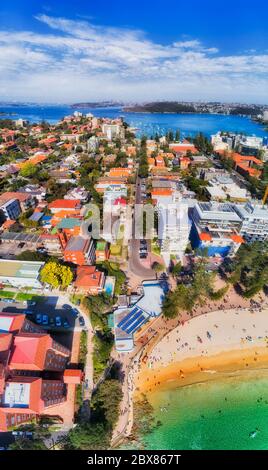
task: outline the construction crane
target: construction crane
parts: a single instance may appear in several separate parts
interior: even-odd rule
[[[262,202],[263,206],[264,206],[268,197],[268,187],[267,185],[264,196],[263,197]]]

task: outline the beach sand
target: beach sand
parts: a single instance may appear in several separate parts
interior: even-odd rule
[[[165,336],[148,354],[145,352],[135,379],[135,396],[155,390],[168,384],[172,387],[172,381],[177,387],[216,379],[224,374],[239,375],[244,370],[268,368],[268,309],[259,310],[233,309],[232,310],[212,312],[192,319],[179,326]]]

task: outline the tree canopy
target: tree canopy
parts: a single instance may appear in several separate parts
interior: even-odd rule
[[[49,284],[54,288],[67,288],[71,283],[73,279],[73,273],[70,267],[55,261],[48,261],[45,265],[41,271],[41,281]]]

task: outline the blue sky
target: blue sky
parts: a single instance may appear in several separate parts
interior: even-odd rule
[[[133,2],[118,0],[114,2],[90,0],[63,1],[57,0],[1,0],[0,11],[0,100],[25,100],[41,102],[70,102],[84,100],[116,99],[130,101],[143,101],[167,99],[185,100],[202,99],[268,103],[268,4],[266,0],[217,0],[184,0],[137,0]]]

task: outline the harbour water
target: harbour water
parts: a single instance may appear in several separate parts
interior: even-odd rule
[[[239,373],[209,382],[182,387],[177,387],[175,381],[146,396],[154,407],[155,417],[163,423],[143,439],[144,449],[153,450],[157,449],[178,450],[216,450],[220,449],[227,450],[268,450],[268,370],[259,371],[250,371],[246,374]]]
[[[8,118],[15,119],[22,118],[32,122],[38,122],[45,120],[51,123],[55,123],[64,116],[72,114],[75,111],[80,111],[84,113],[91,113],[98,117],[107,117],[114,118],[123,116],[126,122],[132,127],[136,128],[138,136],[145,134],[149,137],[157,133],[162,135],[170,130],[175,131],[179,129],[182,137],[193,136],[198,132],[202,132],[208,136],[219,131],[225,131],[241,133],[263,137],[268,137],[268,133],[261,124],[254,122],[248,118],[239,116],[207,114],[168,114],[126,113],[120,108],[73,108],[68,105],[24,105],[8,106],[0,105],[1,118]]]

